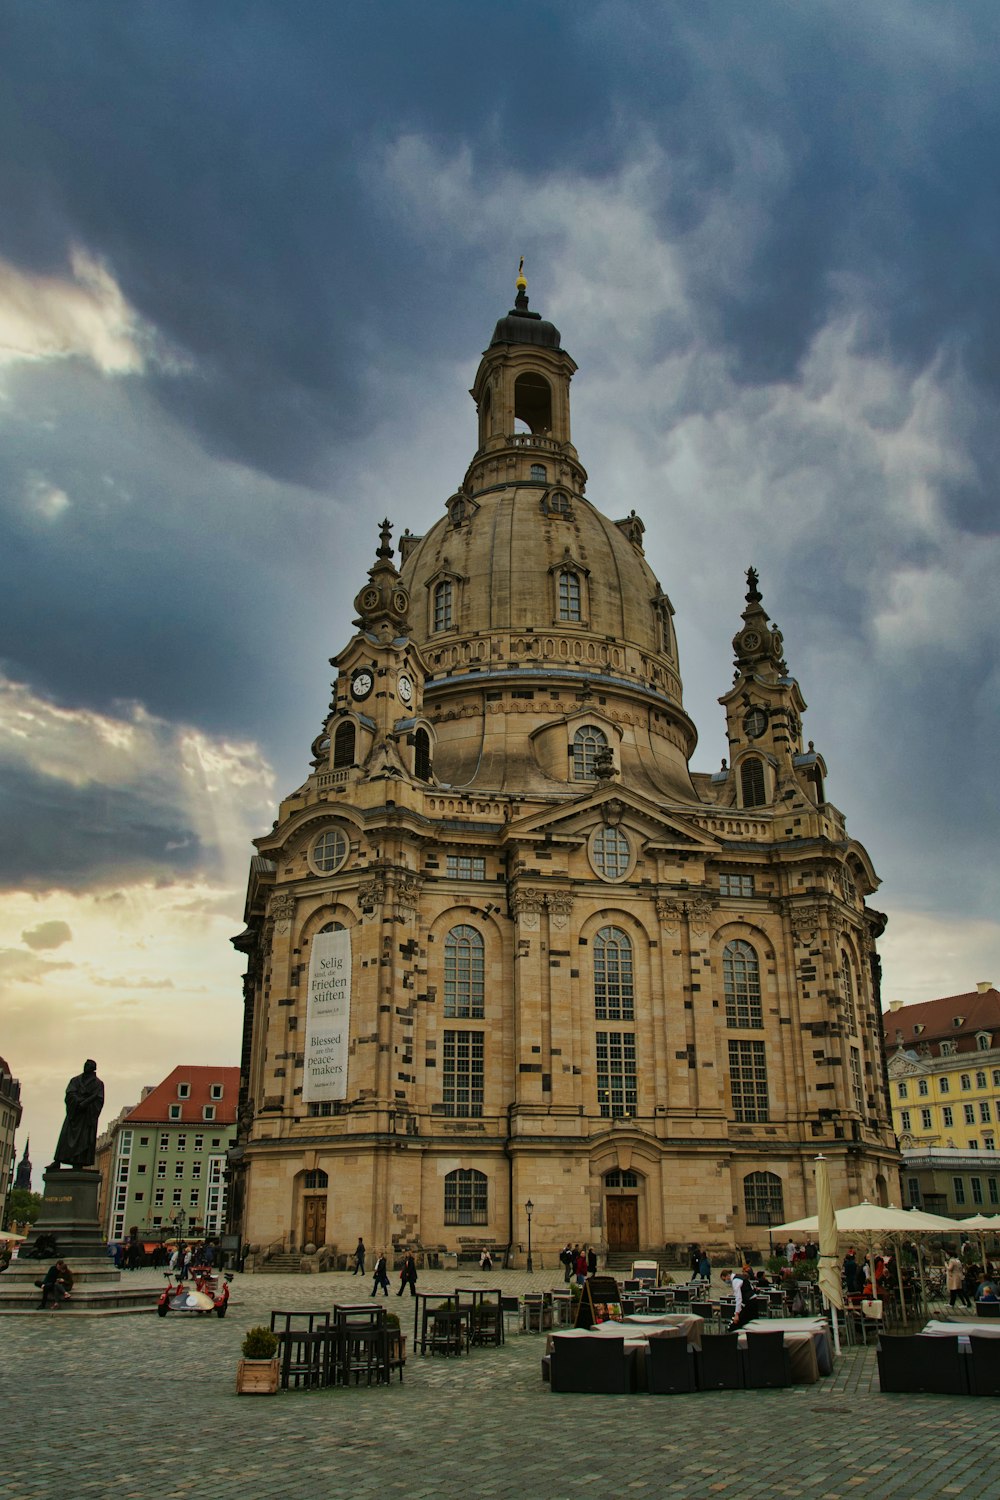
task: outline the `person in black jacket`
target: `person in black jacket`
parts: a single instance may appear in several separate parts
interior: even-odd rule
[[[408,1284],[412,1296],[416,1295],[417,1270],[414,1256],[408,1253],[405,1257],[400,1274],[400,1280],[401,1284],[397,1295],[402,1296]]]

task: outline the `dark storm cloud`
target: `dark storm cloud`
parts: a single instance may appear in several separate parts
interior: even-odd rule
[[[318,4],[234,6],[75,4],[65,0],[9,15],[4,43],[0,251],[33,268],[59,269],[73,238],[107,255],[130,301],[196,363],[190,374],[159,379],[159,398],[215,451],[281,476],[316,483],[330,443],[371,430],[379,411],[379,369],[419,340],[426,359],[482,336],[482,289],[468,278],[468,243],[458,244],[444,222],[436,244],[413,243],[379,177],[385,145],[407,131],[469,147],[480,179],[502,172],[614,173],[643,140],[658,143],[666,163],[655,206],[664,234],[692,245],[688,272],[704,332],[727,349],[745,383],[789,378],[830,311],[846,301],[864,307],[871,336],[919,366],[952,339],[974,380],[996,388],[1000,301],[996,260],[1000,210],[994,190],[998,107],[988,58],[999,27],[991,6],[754,5],[507,5],[376,3],[358,11]],[[724,277],[695,234],[720,193],[737,193],[760,194],[745,261]],[[518,248],[484,243],[479,254],[492,275]],[[513,204],[511,231],[524,232]]]
[[[94,785],[79,787],[6,765],[0,783],[0,820],[4,828],[5,853],[0,869],[3,888],[42,891],[54,888],[80,890],[115,882],[179,877],[205,866],[207,853],[192,830],[178,825],[169,807],[159,807],[146,789],[110,788]]]
[[[58,920],[50,920],[38,924],[33,928],[22,931],[21,937],[23,942],[34,951],[48,950],[58,948],[72,939],[72,931],[66,922]]]

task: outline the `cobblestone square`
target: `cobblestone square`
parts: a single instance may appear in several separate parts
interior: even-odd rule
[[[995,1447],[996,1408],[982,1399],[879,1394],[873,1349],[847,1351],[834,1374],[813,1387],[662,1398],[553,1395],[541,1379],[542,1336],[512,1334],[504,1347],[454,1359],[414,1357],[410,1347],[403,1384],[250,1397],[235,1396],[235,1374],[243,1332],[275,1309],[326,1308],[335,1302],[366,1300],[371,1283],[341,1272],[323,1276],[237,1276],[228,1317],[65,1317],[62,1313],[4,1318],[7,1454],[0,1485],[0,1500],[63,1500],[70,1495],[146,1500],[150,1495],[240,1497],[310,1495],[495,1500],[573,1500],[588,1496],[676,1496],[688,1500],[793,1496],[829,1500],[863,1497],[1000,1497]],[[487,1284],[481,1273],[422,1272],[421,1291]],[[532,1277],[503,1271],[490,1279],[512,1293],[531,1289]],[[411,1341],[412,1299],[389,1299]],[[557,1283],[557,1274],[535,1275],[536,1291]],[[153,1272],[137,1272],[132,1277],[159,1284]]]

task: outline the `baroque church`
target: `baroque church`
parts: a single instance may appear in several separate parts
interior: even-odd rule
[[[487,1246],[521,1266],[530,1244],[546,1261],[570,1238],[615,1252],[699,1243],[767,1248],[769,1227],[814,1211],[813,1158],[827,1155],[835,1202],[898,1199],[898,1160],[888,1098],[876,944],[886,918],[866,904],[879,883],[868,855],[826,796],[824,759],[803,736],[804,700],[752,569],[733,641],[735,679],[721,697],[730,753],[714,775],[690,769],[697,733],[685,711],[672,605],[645,556],[639,515],[610,520],[586,496],[587,476],[571,437],[570,386],[576,367],[553,324],[531,310],[521,275],[514,308],[498,321],[471,388],[479,434],[465,477],[426,536],[402,533],[395,554],[388,520],[369,575],[356,596],[356,632],[333,659],[333,695],[303,784],[283,801],[251,864],[244,931],[233,942],[247,956],[238,1143],[230,1157],[230,1227],[252,1245],[295,1252],[365,1243],[432,1254]]]

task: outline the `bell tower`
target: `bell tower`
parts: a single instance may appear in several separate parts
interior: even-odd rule
[[[465,477],[462,490],[471,495],[500,483],[559,483],[582,497],[587,477],[571,440],[569,385],[578,366],[561,346],[559,329],[530,309],[522,260],[517,280],[515,306],[497,322],[491,342],[482,358],[471,393],[477,407],[479,447]]]

